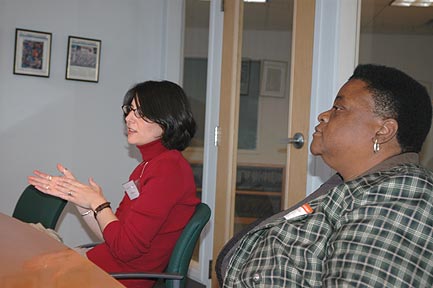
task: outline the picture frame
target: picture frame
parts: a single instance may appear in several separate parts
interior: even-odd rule
[[[50,63],[52,39],[52,33],[39,31],[16,28],[15,39],[15,48],[13,74],[45,77],[49,77],[50,73]]]
[[[241,73],[240,90],[240,94],[243,95],[248,95],[249,91],[249,87],[250,69],[250,60],[245,59],[247,60],[242,60],[241,65]]]
[[[277,97],[281,98],[285,96],[286,74],[287,62],[281,61],[276,61],[264,60],[262,66],[262,75],[260,91],[261,96]]]
[[[67,60],[66,65],[66,73],[65,77],[67,80],[71,80],[91,82],[99,82],[100,59],[101,49],[101,40],[79,37],[73,36],[69,36],[68,39]]]

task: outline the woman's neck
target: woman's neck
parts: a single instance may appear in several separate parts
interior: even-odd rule
[[[143,145],[137,146],[141,154],[143,161],[146,162],[150,161],[151,159],[168,150],[162,143],[161,139],[157,139],[157,140],[151,142]]]
[[[373,165],[361,172],[356,173],[352,176],[340,174],[343,178],[345,182],[361,177],[365,175],[377,172],[382,171],[388,170],[398,165],[406,163],[410,163],[419,164],[419,154],[414,152],[410,152],[406,153],[403,153],[391,156],[385,159],[383,159],[374,165]]]

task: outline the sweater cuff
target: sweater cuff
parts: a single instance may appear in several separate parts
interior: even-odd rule
[[[120,221],[118,220],[116,220],[111,222],[107,225],[102,233],[103,235],[103,237],[106,243],[109,243],[113,241],[117,232],[120,228]]]

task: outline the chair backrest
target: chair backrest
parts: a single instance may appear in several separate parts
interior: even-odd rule
[[[33,186],[29,184],[25,189],[18,200],[12,216],[15,218],[28,223],[41,223],[46,228],[55,229],[56,224],[67,202],[67,201],[53,196],[42,193]]]
[[[184,287],[186,277],[194,249],[197,243],[202,230],[209,220],[210,219],[211,211],[209,207],[204,203],[198,204],[192,217],[185,227],[172,252],[168,266],[165,272],[179,274],[184,276],[184,279],[182,280],[181,287]],[[166,280],[166,287],[171,288],[173,287],[173,280]]]

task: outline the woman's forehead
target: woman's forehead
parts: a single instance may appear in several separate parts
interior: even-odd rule
[[[372,94],[368,88],[367,84],[360,80],[351,80],[346,82],[340,90],[335,98],[334,102],[350,103],[370,106],[374,105]]]

